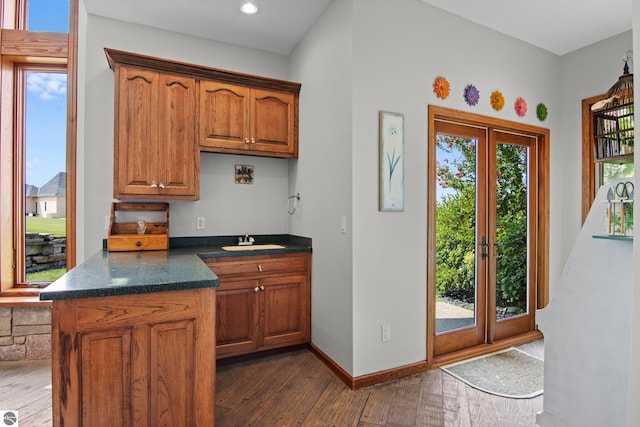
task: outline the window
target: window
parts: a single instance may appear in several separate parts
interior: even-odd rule
[[[60,32],[64,33],[68,32],[69,26],[69,13],[70,7],[69,0],[27,0],[25,5],[27,10],[26,29],[33,31]]]
[[[582,100],[582,221],[584,222],[590,210],[597,191],[601,186],[607,185],[612,179],[633,177],[634,173],[634,163],[619,163],[595,162],[594,125],[593,116],[591,110],[592,105],[601,100],[606,99],[606,94],[596,96]]]
[[[5,124],[0,131],[0,160],[2,168],[2,179],[0,183],[0,220],[1,224],[0,273],[2,295],[33,295],[37,287],[48,284],[75,265],[75,105],[76,45],[77,0],[1,0],[3,4],[0,63],[2,68],[2,83],[0,93],[0,117]]]

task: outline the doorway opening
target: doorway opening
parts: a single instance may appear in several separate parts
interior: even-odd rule
[[[546,305],[548,296],[548,164],[549,130],[429,105],[428,270],[428,285],[427,354],[430,365],[446,363],[541,337],[536,330],[535,312]]]

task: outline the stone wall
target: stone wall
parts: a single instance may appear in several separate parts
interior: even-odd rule
[[[49,359],[51,355],[51,308],[47,306],[28,306],[4,307],[0,306],[0,361],[19,360]]]
[[[25,267],[26,273],[32,273],[44,270],[62,268],[66,267],[66,237],[56,237],[49,233],[25,233]]]

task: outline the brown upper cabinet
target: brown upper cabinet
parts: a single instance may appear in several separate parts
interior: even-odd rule
[[[107,59],[115,75],[114,184],[114,198],[169,199],[199,200],[200,151],[288,158],[298,158],[298,120],[300,84],[234,72],[105,48]]]
[[[181,199],[197,200],[199,196],[199,170],[200,158],[196,143],[196,84],[193,78],[121,65],[115,67],[116,79],[114,174],[114,198]]]
[[[297,131],[298,97],[295,93],[260,89],[214,81],[202,80],[200,84],[200,150],[275,157],[298,157]]]

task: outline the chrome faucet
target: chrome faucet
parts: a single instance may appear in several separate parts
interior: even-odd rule
[[[245,236],[240,236],[238,239],[238,245],[252,245],[254,242],[255,241],[253,237],[250,237],[248,233],[246,233]]]

